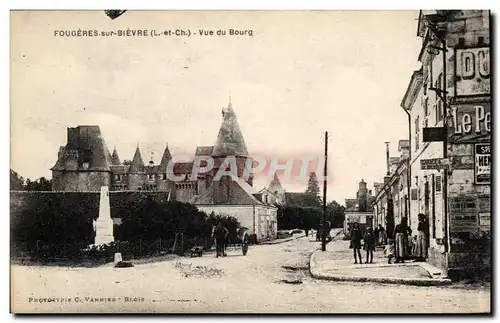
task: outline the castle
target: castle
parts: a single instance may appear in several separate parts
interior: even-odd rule
[[[257,192],[253,187],[253,176],[244,176],[245,164],[251,162],[244,139],[230,101],[228,107],[222,111],[223,120],[214,146],[197,146],[195,152],[195,157],[211,157],[215,164],[211,170],[197,174],[196,178],[191,178],[194,162],[174,162],[172,167],[166,167],[173,160],[167,144],[159,164],[151,161],[145,165],[138,145],[131,163],[121,163],[116,147],[111,155],[98,126],[78,126],[67,130],[67,145],[60,147],[56,164],[52,168],[52,191],[100,191],[102,186],[108,186],[111,191],[156,191],[165,192],[171,200],[194,204],[202,211],[235,216],[243,226],[248,228],[251,234],[256,234],[257,240],[276,239],[277,227],[277,205],[283,200],[284,192],[276,174],[269,188]],[[236,159],[237,177],[225,176],[214,178],[227,156],[232,156]],[[174,176],[182,180],[171,180]]]

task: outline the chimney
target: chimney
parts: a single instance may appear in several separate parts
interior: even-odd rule
[[[389,152],[389,142],[385,142],[386,146],[386,158],[387,171],[386,173],[388,177],[390,174],[390,170],[389,159],[390,161]]]

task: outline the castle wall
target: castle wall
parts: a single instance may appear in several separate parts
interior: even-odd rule
[[[87,172],[76,172],[71,171],[67,172],[63,171],[54,171],[53,174],[52,191],[76,191],[74,192],[82,191],[100,191],[102,186],[110,186],[111,182],[111,174],[108,172],[91,171]]]
[[[134,174],[128,174],[128,190],[140,190],[144,187],[143,186],[147,181],[147,175],[144,173],[138,173]]]

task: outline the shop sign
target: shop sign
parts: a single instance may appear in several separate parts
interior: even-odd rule
[[[435,158],[431,159],[422,159],[420,160],[421,166],[421,170],[433,170],[448,169],[449,167],[449,159],[441,158]]]
[[[456,49],[455,55],[456,59],[456,71],[455,81],[456,97],[465,96],[490,95],[490,80],[491,76],[490,69],[490,47],[485,47],[483,48]]]
[[[465,104],[456,106],[452,106],[451,111],[450,128],[448,132],[448,142],[453,143],[470,143],[489,140],[491,133],[491,120],[490,103],[469,104]]]
[[[475,180],[475,184],[490,184],[491,159],[491,146],[488,142],[488,144],[475,144],[474,155],[475,163],[474,172]]]

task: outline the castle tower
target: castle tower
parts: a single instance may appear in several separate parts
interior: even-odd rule
[[[99,126],[91,125],[81,125],[73,128],[67,128],[67,144],[60,147],[56,164],[51,168],[53,177],[52,188],[55,191],[100,191],[102,186],[109,186],[111,179],[110,166],[112,163],[110,154],[100,130]]]
[[[146,175],[144,163],[142,158],[139,146],[138,144],[132,161],[128,171],[128,186],[130,190],[142,190],[143,186],[147,179],[147,175]]]
[[[284,203],[285,205],[285,191],[282,186],[280,182],[279,178],[276,172],[275,172],[272,180],[269,185],[268,190],[275,194],[278,198],[278,203],[283,205]]]
[[[248,153],[246,145],[230,100],[227,109],[223,109],[222,112],[223,119],[212,154],[214,161],[214,176],[219,169],[222,163],[227,156],[235,156],[237,167],[237,175],[239,178],[243,178],[246,160],[248,159]],[[246,181],[251,185],[252,181],[251,178]]]
[[[364,212],[368,211],[367,210],[367,202],[368,197],[367,194],[368,192],[367,187],[367,183],[362,179],[360,183],[359,181],[359,188],[357,193],[357,197],[358,201],[359,211]]]
[[[167,143],[163,154],[159,165],[160,167],[160,173],[166,173],[168,164],[172,159],[172,158],[171,154],[169,150],[168,143]]]
[[[115,145],[111,158],[111,164],[114,165],[119,165],[121,164],[120,159],[117,152],[116,147]]]

